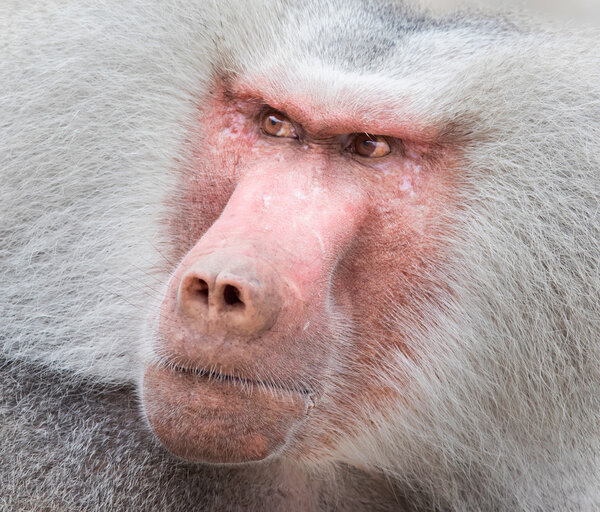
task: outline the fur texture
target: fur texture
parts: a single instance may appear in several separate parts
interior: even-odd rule
[[[600,301],[600,179],[600,63],[598,36],[472,15],[433,18],[393,1],[266,2],[104,2],[8,3],[0,17],[0,339],[2,362],[0,377],[0,506],[5,510],[349,510],[590,511],[600,509]],[[403,397],[370,412],[372,420],[357,433],[343,437],[324,459],[301,462],[281,460],[247,468],[207,468],[174,460],[155,442],[141,418],[134,389],[148,351],[152,314],[174,265],[165,229],[180,161],[187,161],[186,135],[215,75],[247,79],[272,69],[272,88],[284,90],[292,83],[308,83],[305,94],[324,98],[334,111],[348,85],[360,98],[385,98],[390,111],[416,112],[421,122],[443,127],[459,154],[461,209],[448,222],[449,264],[430,277],[443,292],[435,301],[416,295],[428,321],[419,323],[401,303],[382,304],[382,318],[391,333],[407,335],[410,352],[389,354],[387,365],[364,368],[365,374],[387,386],[403,388]],[[362,99],[349,106],[360,111]]]

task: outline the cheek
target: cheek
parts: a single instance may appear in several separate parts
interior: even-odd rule
[[[428,271],[444,259],[443,240],[448,233],[447,218],[455,208],[456,176],[450,155],[423,156],[415,150],[408,149],[406,157],[379,166],[369,174],[371,200],[369,216],[365,221],[363,230],[341,267],[343,274],[338,280],[341,289],[350,289],[355,307],[363,308],[363,313],[357,316],[364,319],[368,304],[374,304],[373,309],[378,310],[382,297],[400,297],[408,295],[421,284]],[[368,297],[367,306],[362,300]]]
[[[352,350],[348,351],[346,364],[357,371],[349,371],[348,389],[362,389],[361,398],[354,404],[345,404],[350,407],[379,401],[403,388],[401,383],[393,389],[376,379],[363,380],[364,368],[384,367],[398,350],[409,356],[421,348],[413,344],[414,335],[419,326],[426,325],[431,319],[425,305],[444,301],[448,291],[442,285],[448,280],[441,273],[447,272],[450,264],[446,240],[451,238],[448,220],[459,209],[456,203],[457,175],[448,154],[441,159],[427,161],[410,160],[395,173],[390,172],[377,180],[374,190],[371,213],[360,236],[339,267],[333,283],[336,296],[341,308],[350,311],[356,333]],[[410,190],[402,190],[407,182],[411,183]],[[402,378],[392,374],[392,381]]]
[[[377,409],[385,413],[388,403],[403,403],[408,411],[413,405],[407,402],[405,390],[411,386],[408,376],[402,372],[403,365],[395,362],[400,352],[412,360],[422,347],[424,327],[434,320],[427,304],[445,301],[448,296],[443,284],[446,280],[439,272],[447,272],[450,265],[445,239],[450,238],[447,218],[460,209],[455,200],[458,182],[452,159],[448,156],[438,161],[422,162],[416,173],[412,163],[395,174],[390,172],[373,185],[371,212],[352,248],[339,263],[331,286],[336,304],[352,321],[354,335],[343,352],[342,373],[333,376],[334,385],[329,402],[319,404],[317,412],[324,426],[316,430],[316,440],[308,445],[335,449],[341,439],[331,432],[360,432],[371,423],[370,410]],[[412,177],[412,191],[402,190],[401,186],[407,176]],[[319,456],[319,447],[314,455]],[[415,345],[415,338],[421,345]]]

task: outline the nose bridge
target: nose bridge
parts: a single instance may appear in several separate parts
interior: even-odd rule
[[[330,258],[336,258],[336,253],[347,243],[365,211],[364,199],[353,185],[334,183],[326,179],[316,168],[306,167],[283,172],[276,168],[249,173],[239,183],[221,215],[200,241],[201,246],[246,245],[248,241],[263,248],[261,252],[283,271],[287,267],[305,267],[312,263],[321,263]]]

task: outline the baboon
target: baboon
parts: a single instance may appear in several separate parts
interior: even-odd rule
[[[0,509],[10,511],[92,511],[287,510],[592,511],[600,508],[600,220],[600,56],[596,29],[574,31],[525,19],[466,12],[441,16],[394,0],[94,1],[7,2],[0,15],[0,450]]]

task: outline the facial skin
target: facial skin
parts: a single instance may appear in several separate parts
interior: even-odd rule
[[[375,372],[394,351],[409,351],[402,338],[391,334],[380,312],[392,302],[407,308],[417,321],[421,312],[413,306],[424,296],[437,293],[431,277],[444,260],[444,248],[439,235],[451,228],[442,223],[440,213],[453,207],[453,168],[450,148],[441,141],[379,119],[365,123],[368,113],[337,112],[334,118],[323,105],[281,98],[235,85],[222,91],[200,112],[197,131],[191,138],[193,158],[180,183],[183,200],[170,227],[176,247],[190,248],[172,276],[160,310],[154,361],[146,367],[143,390],[145,413],[154,432],[171,452],[188,459],[215,463],[256,461],[280,454],[299,459],[315,457],[336,446],[339,436],[350,435],[369,407],[398,394],[398,389],[378,379]]]

